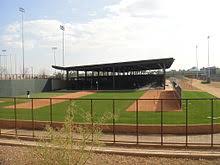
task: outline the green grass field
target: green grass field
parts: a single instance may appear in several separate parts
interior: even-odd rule
[[[119,99],[136,99],[140,97],[145,91],[124,91],[120,92],[100,92],[90,95],[81,98],[93,98],[92,104],[94,119],[95,123],[101,116],[108,113],[112,113],[112,100],[94,100],[97,99],[115,99],[115,109],[116,123],[121,123],[132,124],[136,123],[136,112],[126,112],[127,107],[133,103],[133,100],[116,100]],[[211,123],[211,100],[188,100],[188,124],[200,124]],[[163,112],[163,120],[164,124],[185,124],[186,104],[184,100],[182,103],[182,112]],[[161,118],[161,112],[139,112],[138,117],[138,124],[160,124]],[[67,101],[65,102],[53,105],[52,117],[53,121],[63,121],[67,108],[70,103],[71,102]],[[13,105],[13,100],[8,99],[0,103],[0,119],[14,119],[14,113],[13,109],[5,109],[4,106]],[[86,112],[90,113],[91,105],[91,100],[78,100],[74,102],[80,113],[76,116],[77,122],[82,122],[82,118],[80,114]],[[50,106],[45,107],[34,110],[34,120],[49,121],[50,119]],[[183,91],[182,94],[183,98],[187,98],[191,99],[196,98],[213,98],[213,96],[205,92],[199,92]],[[31,120],[31,110],[23,109],[17,109],[17,118],[24,120]],[[213,104],[214,112],[213,110],[214,117],[220,117],[220,101],[214,101]],[[61,95],[65,93],[38,93],[31,96],[35,98],[40,97],[49,97],[57,95]],[[214,120],[214,123],[220,123],[220,119],[218,118]],[[18,99],[17,102],[23,102],[28,100]],[[106,122],[111,123],[112,121],[111,119]]]

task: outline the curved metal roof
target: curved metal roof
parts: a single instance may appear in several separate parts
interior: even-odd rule
[[[111,71],[115,70],[115,72],[132,71],[151,70],[161,69],[163,68],[167,69],[170,68],[174,61],[174,58],[163,58],[161,59],[152,59],[148,60],[132,61],[124,62],[112,63],[100,64],[90,65],[72,66],[65,67],[61,66],[51,66],[55,69],[69,71]]]

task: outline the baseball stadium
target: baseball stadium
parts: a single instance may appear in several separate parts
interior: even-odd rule
[[[107,142],[118,143],[150,144],[159,145],[184,145],[182,146],[195,145],[218,146],[220,142],[218,135],[220,132],[220,119],[219,114],[220,102],[217,95],[193,84],[192,81],[199,84],[196,80],[166,74],[166,70],[170,68],[174,62],[174,58],[165,58],[161,59],[155,59],[102,64],[75,66],[51,66],[56,70],[62,72],[64,76],[62,79],[48,78],[11,80],[0,80],[0,87],[1,94],[0,103],[0,116],[1,136],[29,137],[36,138],[43,133],[45,128],[48,124],[54,127],[62,127],[68,107],[73,107],[78,110],[74,117],[77,124],[95,125],[99,125],[104,133],[102,140]],[[106,120],[100,123],[100,119],[104,116],[108,116]],[[84,120],[85,115],[89,115],[89,120]]]
[[[44,164],[49,165],[104,165],[189,164],[220,164],[220,47],[216,45],[220,42],[220,24],[218,20],[220,1],[189,1],[135,0],[61,0],[31,0],[13,1],[1,0],[0,5],[0,72],[0,165],[21,165],[25,164],[38,165]]]

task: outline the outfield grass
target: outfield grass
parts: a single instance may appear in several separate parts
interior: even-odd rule
[[[127,107],[134,102],[131,100],[116,100],[119,99],[137,99],[145,92],[141,91],[124,91],[122,92],[100,92],[90,95],[81,98],[93,98],[92,104],[94,119],[95,122],[104,114],[108,113],[112,113],[112,100],[94,100],[97,99],[115,99],[115,105],[116,123],[128,123],[132,124],[136,123],[136,112],[126,112]],[[211,119],[209,118],[211,115],[211,100],[188,100],[188,124],[203,124],[211,123]],[[164,124],[185,124],[186,104],[184,100],[182,103],[182,111],[178,112],[163,112],[163,118]],[[138,124],[160,124],[161,118],[160,112],[139,112],[138,117]],[[70,102],[68,101],[53,105],[53,113],[52,117],[54,121],[63,121],[65,114],[67,108]],[[45,121],[50,120],[50,106],[45,107],[34,110],[34,114],[35,120],[41,120]],[[12,105],[14,102],[7,100],[9,101],[0,104],[0,118],[5,119],[14,119],[14,111],[9,109],[2,108],[7,105]],[[213,96],[205,92],[199,92],[183,91],[182,96],[189,99],[198,98],[213,98]],[[79,110],[82,115],[85,111],[86,112],[90,113],[91,107],[91,100],[78,100],[74,102],[76,106]],[[31,120],[31,111],[24,109],[17,109],[17,119]],[[220,116],[220,101],[213,101],[214,117]],[[77,122],[82,122],[82,118],[81,115],[77,115]],[[220,119],[216,119],[213,123],[220,123]],[[50,95],[49,93],[42,94],[46,97]],[[112,121],[111,119],[106,122],[111,123]]]

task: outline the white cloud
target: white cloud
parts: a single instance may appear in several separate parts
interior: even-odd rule
[[[89,11],[88,14],[89,16],[93,17],[97,15],[97,12],[95,11]]]
[[[145,17],[149,18],[164,17],[162,13],[160,13],[160,8],[159,1],[161,0],[121,0],[119,4],[112,5],[110,6],[106,6],[105,9],[113,14],[118,15],[123,15],[137,17]]]
[[[217,20],[220,13],[218,9],[219,2],[206,0],[202,1],[195,0],[195,1],[186,0],[181,2],[174,0],[167,0],[166,2],[161,0],[121,0],[118,4],[104,7],[109,14],[103,18],[95,19],[86,23],[71,23],[73,22],[64,23],[65,27],[65,50],[66,54],[65,59],[67,65],[75,65],[96,63],[121,61],[153,58],[170,57],[174,57],[176,60],[174,64],[174,68],[188,68],[195,65],[195,45],[199,43],[199,61],[200,66],[206,66],[207,60],[207,43],[206,36],[211,34],[210,44],[211,64],[219,65],[220,58],[217,55],[220,51],[217,45],[220,41],[220,33],[219,31],[220,25]],[[57,20],[42,19],[38,20],[25,21],[25,49],[28,63],[35,65],[36,68],[48,67],[52,62],[52,53],[51,46],[58,46],[57,55],[58,64],[61,64],[61,48],[62,34],[58,26],[63,23]],[[1,38],[2,43],[8,47],[15,47],[16,52],[20,52],[21,41],[20,36],[20,24],[17,22],[10,24]]]

